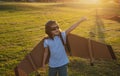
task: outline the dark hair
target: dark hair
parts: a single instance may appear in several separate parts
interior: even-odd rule
[[[56,21],[52,20],[49,20],[45,25],[45,32],[49,37],[53,39],[52,32],[51,34],[52,29],[51,26],[55,24],[56,25],[58,25]]]

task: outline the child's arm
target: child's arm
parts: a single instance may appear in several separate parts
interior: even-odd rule
[[[73,30],[82,22],[88,19],[84,17],[82,17],[79,21],[74,24],[65,31],[67,36],[67,34],[68,34]]]
[[[48,47],[46,47],[44,53],[43,61],[42,65],[43,69],[45,67],[45,63],[48,55]]]

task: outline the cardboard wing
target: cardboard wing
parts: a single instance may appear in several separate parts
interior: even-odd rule
[[[70,52],[72,56],[86,58],[90,59],[91,58],[97,59],[101,58],[108,59],[116,59],[115,55],[111,46],[109,45],[108,45],[98,42],[85,38],[72,34],[69,34],[68,39],[67,44],[69,47]]]
[[[32,72],[37,70],[38,68],[42,67],[43,57],[44,53],[43,40],[41,40],[33,49],[30,53],[26,55],[24,59],[19,63],[15,69],[15,75],[18,76],[27,76]],[[48,57],[46,61],[46,65],[48,63],[49,55],[48,56]]]

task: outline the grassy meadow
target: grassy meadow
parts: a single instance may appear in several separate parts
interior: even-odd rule
[[[1,2],[0,5],[0,76],[15,76],[14,73],[14,67],[23,59],[25,55],[29,53],[36,44],[45,36],[46,36],[44,30],[44,24],[49,20],[55,20],[58,22],[61,29],[64,30],[77,21],[82,17],[85,16],[88,18],[88,21],[81,23],[72,33],[79,35],[86,38],[89,38],[89,33],[91,30],[96,24],[95,25],[96,17],[95,19],[96,12],[96,8],[98,8],[98,14],[107,16],[114,15],[119,15],[120,17],[120,10],[118,5],[113,3],[114,4],[108,3],[109,4],[96,5],[76,3],[23,3],[5,2]],[[82,58],[70,58],[70,63],[68,67],[69,76],[119,76],[120,74],[120,22],[113,20],[103,19],[102,17],[102,20],[104,24],[105,30],[110,30],[104,32],[105,36],[105,39],[106,43],[112,45],[113,48],[116,56],[117,56],[117,60],[96,60],[94,66],[90,66],[89,62],[90,61]],[[47,76],[47,72],[43,75]],[[30,75],[33,76],[35,75]]]

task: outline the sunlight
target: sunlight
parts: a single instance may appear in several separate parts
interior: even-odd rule
[[[100,0],[79,0],[79,2],[87,3],[92,4],[99,4],[100,2]]]
[[[99,0],[88,0],[92,3],[99,3]]]

